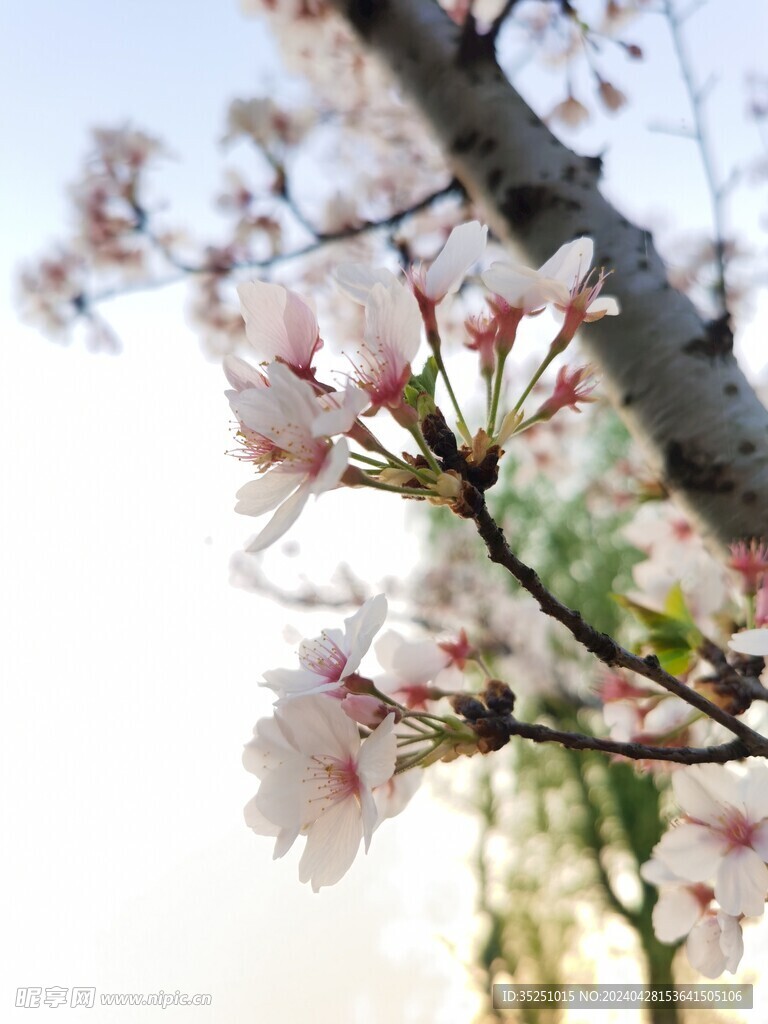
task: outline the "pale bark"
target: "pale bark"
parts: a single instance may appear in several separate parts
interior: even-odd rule
[[[726,323],[704,321],[687,298],[670,287],[649,233],[629,223],[599,192],[600,161],[576,155],[560,143],[509,84],[488,48],[478,41],[460,48],[461,31],[432,0],[332,0],[372,50],[384,60],[439,139],[459,181],[482,207],[496,234],[524,249],[531,265],[540,265],[564,242],[584,234],[595,238],[597,265],[613,271],[608,291],[620,300],[623,314],[589,325],[581,341],[600,368],[603,381],[618,411],[649,454],[654,469],[706,536],[721,547],[738,538],[768,537],[768,415],[732,356],[732,336]]]

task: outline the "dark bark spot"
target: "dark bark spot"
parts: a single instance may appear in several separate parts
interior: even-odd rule
[[[503,178],[503,170],[500,168],[493,168],[488,174],[486,179],[488,188],[492,192],[494,192],[500,184]]]
[[[731,396],[738,394],[739,388],[735,383],[727,383],[723,389],[723,393],[726,395]]]
[[[477,143],[480,134],[474,130],[469,130],[456,137],[452,145],[452,151],[456,153],[462,153],[467,152],[474,148]]]
[[[742,500],[744,504],[750,505],[755,503],[757,499],[757,493],[753,491],[746,491],[742,496]]]
[[[474,18],[470,13],[464,24],[455,59],[456,66],[463,69],[473,71],[473,66],[480,62],[486,63],[495,59],[495,36],[489,33],[479,34],[476,29],[476,23]]]
[[[713,360],[724,358],[732,354],[733,346],[733,335],[730,325],[729,315],[727,313],[716,319],[708,322],[705,326],[705,333],[703,337],[693,339],[683,346],[683,351],[693,356]]]
[[[648,270],[650,265],[648,260],[644,255],[638,259],[637,264],[637,270],[642,271]]]
[[[672,441],[667,445],[665,453],[665,476],[673,486],[688,491],[723,494],[733,492],[736,484],[729,477],[729,467],[710,454],[699,449],[693,445]]]
[[[634,397],[631,392],[627,392],[622,397],[621,403],[625,408],[632,404]]]
[[[599,154],[594,156],[589,156],[585,158],[585,163],[588,170],[594,175],[599,177],[602,173],[603,159]]]
[[[575,180],[576,174],[576,167],[572,164],[568,164],[563,170],[561,174],[561,180],[567,183],[571,183]]]
[[[347,18],[355,28],[364,38],[368,36],[377,16],[382,14],[388,6],[386,0],[348,0],[347,7]]]
[[[478,147],[478,152],[480,156],[485,157],[494,151],[497,146],[497,139],[489,137],[482,141]]]
[[[510,226],[519,231],[524,232],[535,218],[546,210],[558,207],[569,212],[574,212],[581,208],[579,203],[574,200],[558,195],[556,191],[543,186],[522,186],[507,189],[503,201],[500,205],[500,209],[507,219]]]
[[[748,440],[743,440],[739,445],[738,450],[740,454],[747,455],[754,453],[756,449],[756,445],[752,442]]]

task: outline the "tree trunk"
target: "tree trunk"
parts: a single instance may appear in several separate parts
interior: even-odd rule
[[[732,356],[732,335],[727,322],[704,322],[686,296],[671,288],[649,233],[631,224],[599,194],[600,159],[577,156],[560,143],[514,90],[501,72],[489,45],[476,35],[462,42],[462,30],[431,0],[332,0],[365,41],[385,62],[439,139],[459,181],[483,208],[496,234],[522,248],[531,264],[540,265],[564,242],[587,233],[595,239],[597,265],[613,271],[607,291],[620,299],[622,315],[603,319],[584,330],[583,345],[599,365],[610,398],[651,459],[654,470],[710,541],[720,548],[739,538],[768,537],[768,415]]]

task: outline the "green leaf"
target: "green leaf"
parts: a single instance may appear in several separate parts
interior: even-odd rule
[[[640,643],[643,648],[649,647],[658,657],[663,668],[671,674],[678,675],[689,670],[695,659],[696,651],[703,639],[692,617],[679,584],[674,584],[665,600],[664,611],[658,611],[623,595],[613,594],[614,600],[632,613],[645,629],[645,635]]]
[[[424,392],[434,398],[436,383],[438,375],[438,367],[434,356],[430,356],[426,361],[422,370],[419,374],[412,376],[406,386],[406,389],[410,387],[416,388],[419,392]]]

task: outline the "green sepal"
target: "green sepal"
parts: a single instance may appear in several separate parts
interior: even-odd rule
[[[433,399],[438,375],[438,367],[434,356],[430,356],[426,361],[422,370],[419,374],[412,375],[404,389],[404,400],[412,407],[416,409],[420,396],[426,395]],[[434,409],[425,411],[425,415]]]

